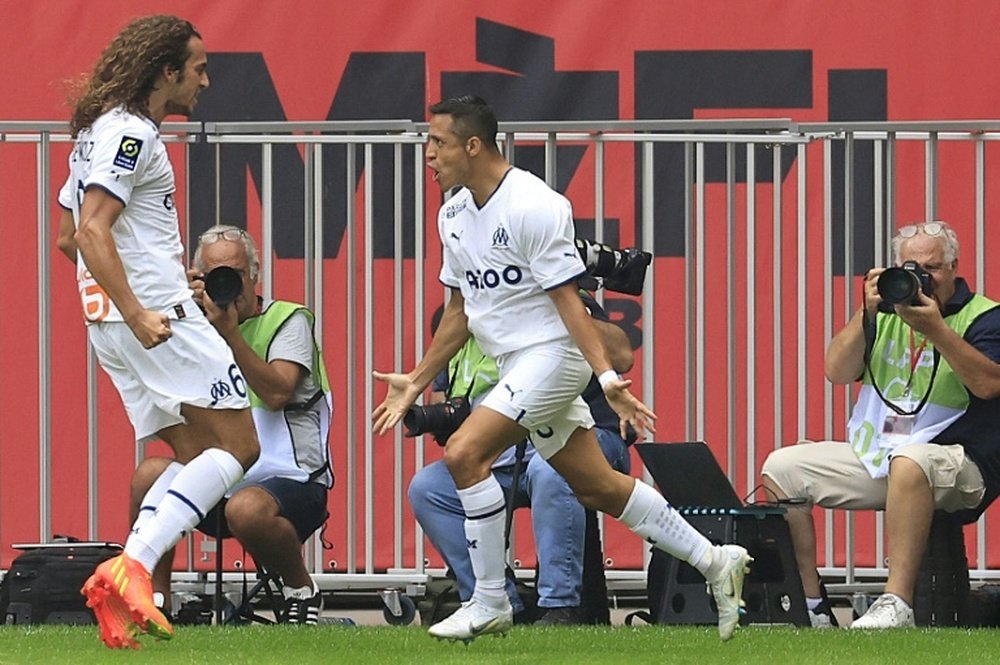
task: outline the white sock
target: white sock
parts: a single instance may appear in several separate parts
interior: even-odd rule
[[[698,568],[702,560],[711,547],[710,541],[689,523],[652,487],[635,478],[633,490],[623,511],[618,518],[635,533],[659,549]]]
[[[188,532],[203,519],[205,515],[243,475],[244,469],[232,454],[218,448],[208,448],[183,467],[172,481],[154,513],[146,522],[139,533],[131,534],[126,542],[124,553],[141,564],[151,573],[160,558]]]
[[[815,610],[821,603],[823,599],[821,598],[806,598],[807,610]]]
[[[476,581],[473,597],[491,607],[500,608],[508,602],[505,587],[504,543],[505,499],[500,485],[492,475],[470,487],[457,492],[466,515],[465,530],[470,558]]]
[[[310,586],[298,587],[283,586],[282,591],[283,597],[286,599],[296,598],[302,600],[306,600],[311,598],[316,595],[319,591],[318,587],[314,580]]]
[[[183,467],[183,465],[175,461],[169,464],[149,489],[142,499],[136,520],[132,526],[131,533],[137,533],[141,528],[153,515],[158,505],[165,495],[170,484]]]

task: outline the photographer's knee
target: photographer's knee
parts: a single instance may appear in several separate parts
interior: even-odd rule
[[[277,503],[269,493],[256,487],[247,487],[237,492],[226,502],[225,511],[225,517],[230,530],[236,538],[241,538],[259,527],[263,520],[278,513]]]

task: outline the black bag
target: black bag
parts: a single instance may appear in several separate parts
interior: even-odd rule
[[[72,538],[51,543],[18,545],[14,547],[25,551],[14,559],[0,586],[0,618],[3,624],[94,624],[95,620],[93,613],[86,605],[86,598],[80,593],[83,584],[101,562],[122,553],[121,545],[98,542],[79,542]]]

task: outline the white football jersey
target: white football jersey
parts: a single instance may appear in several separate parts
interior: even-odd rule
[[[59,195],[59,205],[72,211],[76,226],[80,224],[80,210],[87,187],[100,187],[123,203],[125,207],[112,227],[112,235],[130,287],[145,309],[167,312],[173,318],[172,307],[192,298],[183,264],[183,251],[174,201],[175,183],[173,170],[157,127],[152,121],[118,108],[101,115],[91,127],[80,132],[69,160],[70,174]],[[77,279],[87,322],[123,321],[120,313],[88,271],[82,256],[77,256]]]
[[[438,228],[443,247],[443,264],[439,279],[446,285],[461,290],[470,329],[485,354],[494,357],[533,345],[569,337],[569,333],[547,291],[576,279],[586,271],[576,248],[571,205],[567,199],[530,172],[512,166],[483,208],[477,207],[471,192],[464,188],[443,205],[438,214]]]

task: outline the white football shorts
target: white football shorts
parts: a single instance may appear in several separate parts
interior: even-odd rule
[[[576,346],[561,341],[533,346],[504,355],[497,359],[500,376],[498,383],[483,400],[482,405],[512,419],[527,429],[534,447],[546,460],[561,450],[570,436],[577,428],[590,429],[595,425],[589,408],[580,395],[591,379],[592,369]]]
[[[170,320],[172,335],[167,341],[149,350],[143,348],[125,322],[102,322],[88,326],[88,336],[100,363],[118,390],[135,431],[136,441],[143,442],[158,439],[157,432],[167,427],[185,422],[180,411],[182,404],[214,409],[239,409],[250,408],[246,383],[229,347],[193,302],[184,305],[185,318]]]

